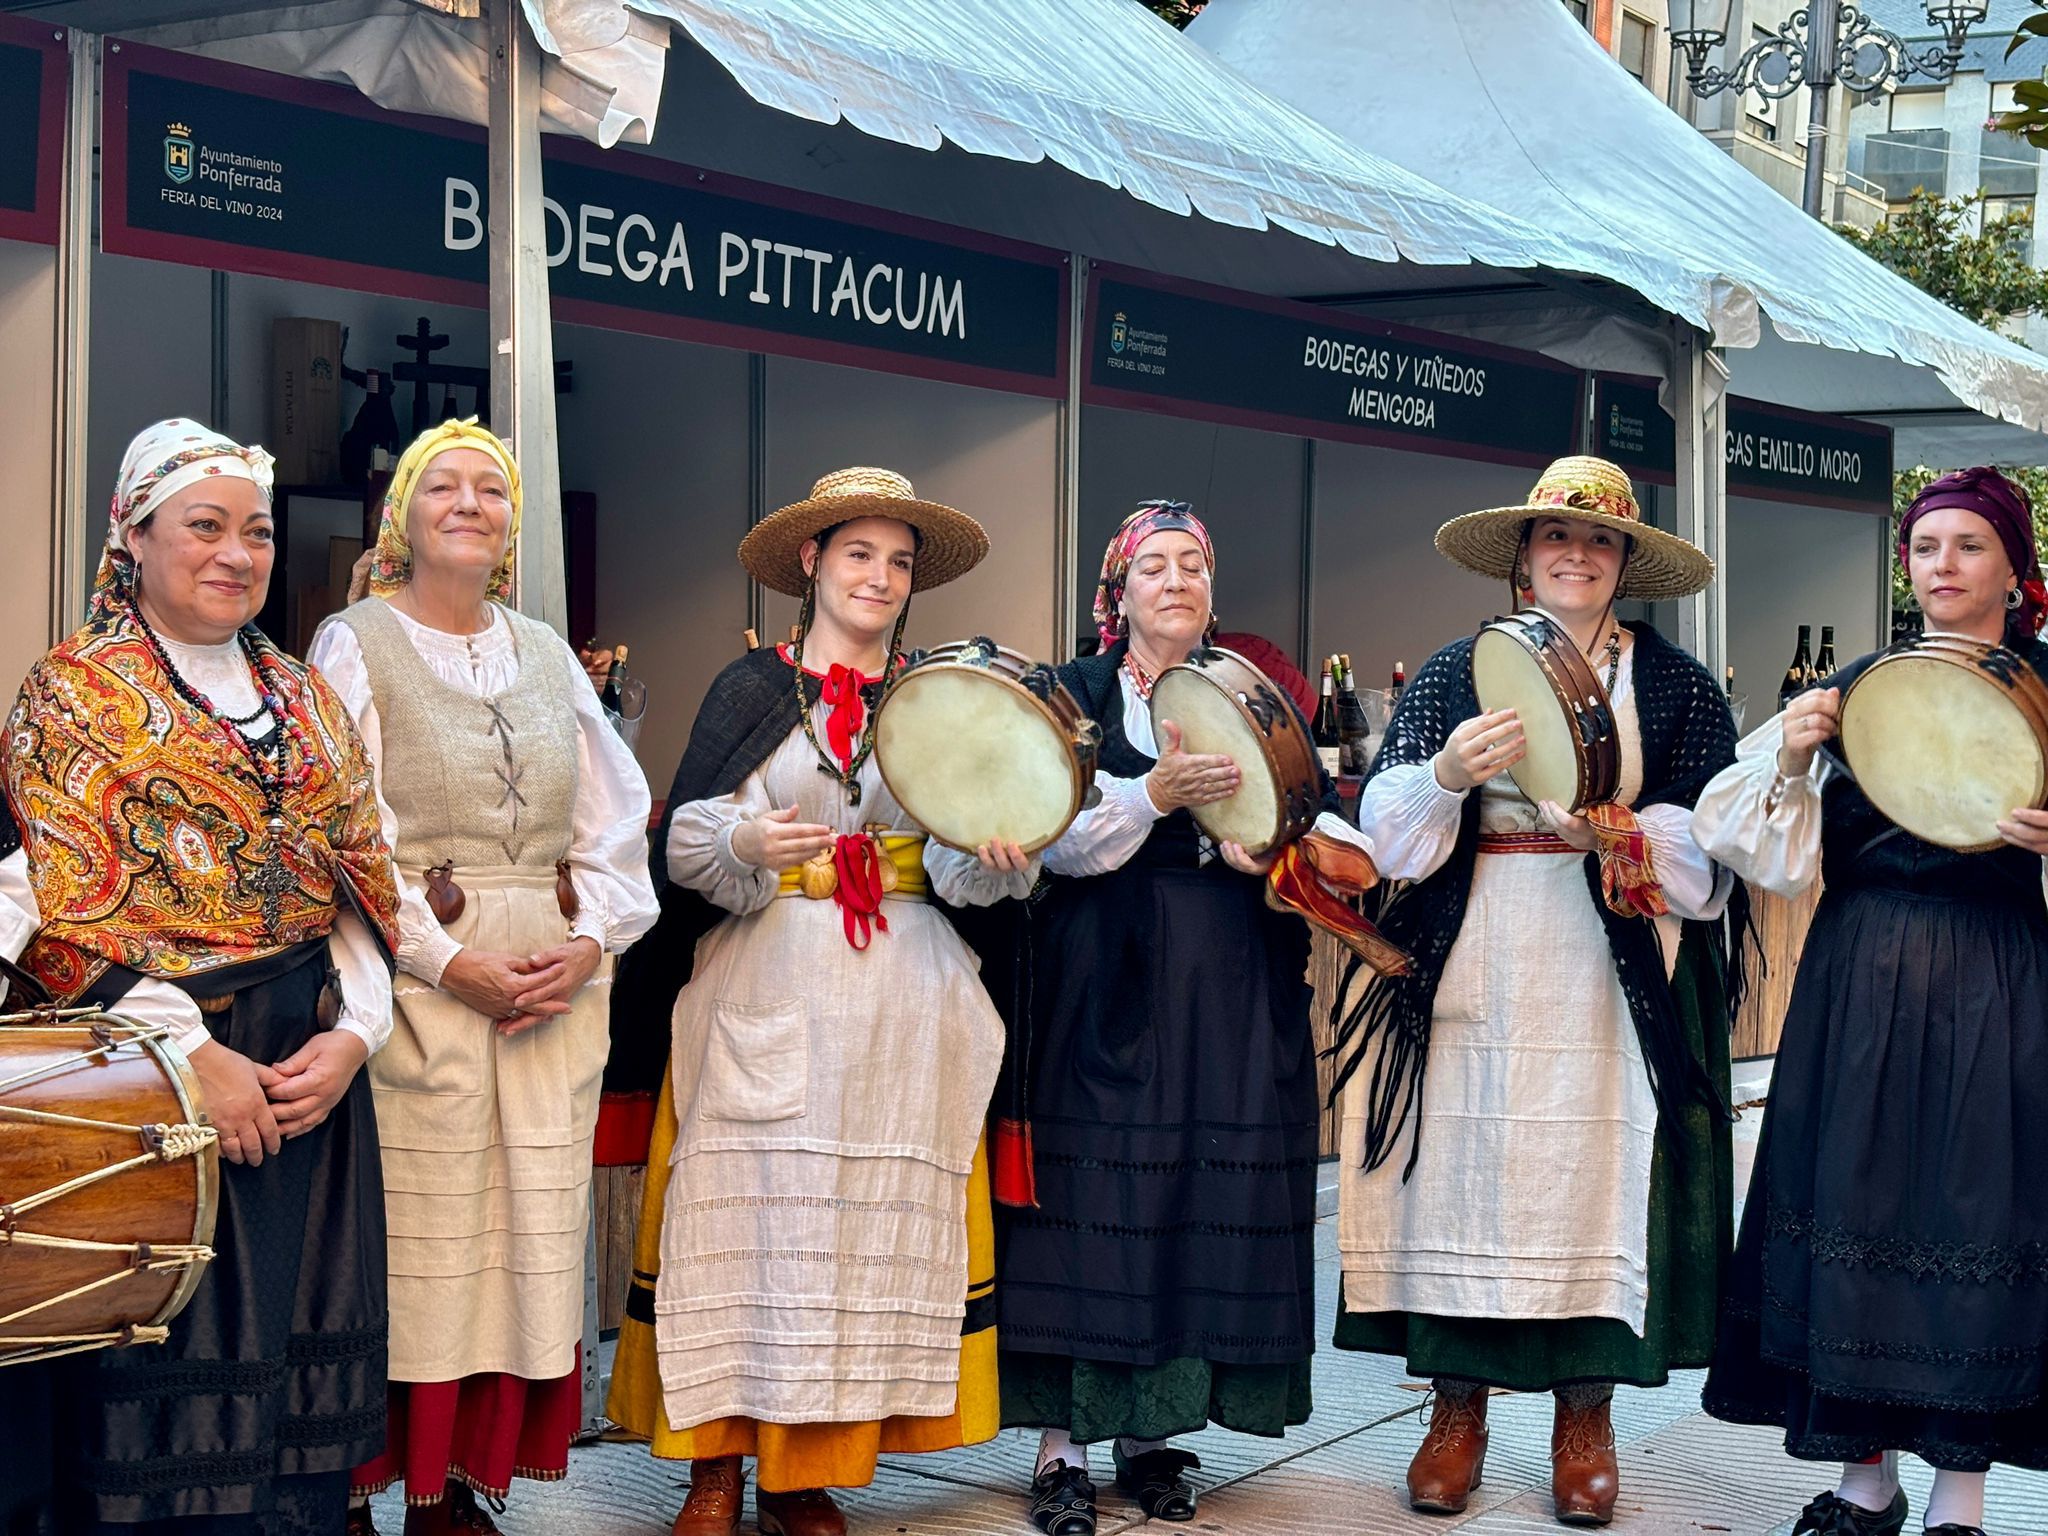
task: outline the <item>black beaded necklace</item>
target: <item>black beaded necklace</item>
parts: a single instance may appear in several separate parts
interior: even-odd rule
[[[268,847],[249,885],[259,894],[265,927],[276,929],[281,915],[282,896],[297,884],[282,860],[289,825],[284,812],[284,793],[302,786],[310,774],[302,742],[298,766],[290,767],[291,720],[283,706],[276,678],[270,675],[268,658],[253,644],[248,626],[238,628],[234,637],[258,687],[259,708],[244,717],[229,716],[183,676],[131,593],[128,606],[155,661],[162,668],[174,692],[189,706],[222,727],[247,764],[241,775],[256,788],[263,800]],[[273,729],[253,741],[240,729],[268,714]]]

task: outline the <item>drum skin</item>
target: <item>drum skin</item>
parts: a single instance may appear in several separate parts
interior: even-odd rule
[[[1618,737],[1605,687],[1562,625],[1540,610],[1528,610],[1484,624],[1473,642],[1471,661],[1474,691],[1483,712],[1513,707],[1524,729],[1525,756],[1506,773],[1532,805],[1552,800],[1572,814],[1611,800],[1618,791],[1620,772]]]
[[[1215,842],[1236,841],[1255,859],[1302,836],[1313,824],[1321,806],[1321,776],[1313,742],[1280,688],[1249,660],[1225,648],[1208,647],[1160,674],[1149,701],[1156,735],[1162,722],[1170,720],[1181,730],[1184,752],[1230,756],[1242,773],[1240,788],[1225,800],[1189,808],[1193,819]]]
[[[50,1249],[7,1240],[11,1203],[150,1150],[136,1131],[25,1121],[0,1112],[0,1319],[115,1272],[118,1279],[0,1326],[0,1364],[6,1361],[13,1338],[115,1332],[126,1326],[165,1324],[185,1305],[203,1272],[203,1263],[155,1269],[134,1268],[129,1254]],[[100,1044],[87,1027],[0,1026],[0,1110],[25,1109],[134,1126],[203,1124],[197,1082],[182,1054],[165,1040],[134,1038],[135,1030],[108,1019],[113,1049],[85,1060],[74,1059]],[[13,1231],[120,1245],[209,1245],[218,1208],[218,1152],[210,1145],[193,1155],[135,1166],[12,1216]]]
[[[1894,824],[1927,842],[1965,852],[1984,852],[2004,845],[1996,824],[2018,808],[2048,806],[2048,686],[2025,660],[2002,647],[1961,636],[1928,635],[1893,646],[1871,663],[1850,686],[1841,703],[1840,745],[1850,771],[1869,800]]]
[[[982,637],[921,652],[894,679],[876,718],[875,760],[893,797],[932,838],[967,853],[992,840],[1017,843],[1028,855],[1058,839],[1092,795],[1100,730],[1051,670]]]

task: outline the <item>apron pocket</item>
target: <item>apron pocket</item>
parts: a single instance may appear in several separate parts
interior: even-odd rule
[[[697,1090],[697,1111],[703,1118],[742,1121],[768,1121],[803,1117],[806,1109],[808,1078],[808,1026],[805,1006],[801,998],[773,1002],[743,1003],[720,1000],[713,1002],[705,1056]]]

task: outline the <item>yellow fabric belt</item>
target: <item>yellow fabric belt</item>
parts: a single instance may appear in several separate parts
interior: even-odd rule
[[[929,886],[923,859],[927,838],[924,834],[885,834],[876,836],[874,840],[884,860],[895,869],[896,886],[885,893],[885,899],[925,902],[930,900]],[[798,897],[806,895],[802,883],[803,865],[781,871],[778,895],[782,897]],[[813,895],[811,899],[830,899],[832,892],[826,889]]]

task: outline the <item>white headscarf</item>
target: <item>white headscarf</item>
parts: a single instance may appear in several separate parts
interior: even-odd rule
[[[272,490],[274,458],[259,446],[245,447],[184,417],[159,422],[137,434],[124,455],[111,510],[109,545],[126,553],[126,535],[175,492],[203,478],[213,476],[247,479],[257,485],[268,501]]]

